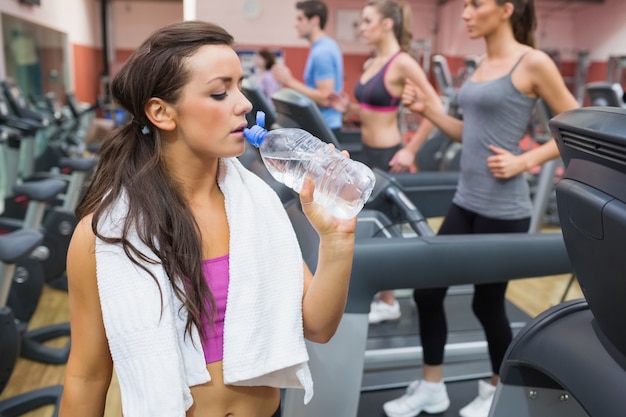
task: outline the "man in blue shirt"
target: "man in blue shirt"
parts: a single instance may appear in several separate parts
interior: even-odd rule
[[[313,100],[319,107],[326,124],[338,135],[342,122],[342,114],[330,106],[328,96],[333,92],[338,93],[343,90],[343,57],[337,42],[324,33],[324,29],[327,21],[328,11],[324,2],[317,0],[299,1],[296,5],[296,26],[299,36],[307,40],[311,45],[304,72],[304,83],[295,79],[287,67],[276,65],[272,70],[276,79],[286,87],[298,91]]]

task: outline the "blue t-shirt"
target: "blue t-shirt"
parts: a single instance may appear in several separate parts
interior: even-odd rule
[[[313,43],[306,64],[304,74],[304,79],[305,83],[308,87],[315,88],[317,82],[330,79],[334,79],[334,91],[338,93],[343,90],[343,59],[341,51],[337,43],[328,36],[324,36]],[[321,114],[328,126],[332,129],[340,128],[342,124],[342,114],[338,111],[329,107],[320,107]]]

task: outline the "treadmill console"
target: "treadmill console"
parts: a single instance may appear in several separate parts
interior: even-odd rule
[[[626,334],[624,330],[626,318],[626,257],[624,251],[626,238],[626,109],[611,107],[586,107],[559,114],[550,121],[550,127],[558,146],[565,165],[565,172],[556,189],[559,216],[567,250],[574,270],[594,318],[594,328],[600,341],[617,362],[623,363],[626,356]]]

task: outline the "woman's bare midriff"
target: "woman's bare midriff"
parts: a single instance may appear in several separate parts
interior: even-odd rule
[[[280,394],[278,388],[263,386],[254,386],[250,387],[244,386],[224,385],[223,380],[222,361],[206,364],[212,380],[208,383],[191,387],[191,392],[194,399],[194,404],[187,412],[186,417],[271,417],[278,408],[280,401]]]
[[[366,145],[373,148],[388,148],[396,146],[402,143],[402,138],[398,126],[398,112],[394,111],[390,112],[378,112],[365,109],[361,109],[361,134],[362,142]]]

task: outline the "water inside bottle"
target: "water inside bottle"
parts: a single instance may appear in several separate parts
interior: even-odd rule
[[[318,167],[319,172],[309,172],[308,176],[314,181],[315,187],[314,200],[323,206],[335,216],[339,218],[351,218],[357,215],[364,205],[363,191],[358,185],[348,181],[338,190],[333,188],[338,173],[327,167]],[[299,193],[301,191],[309,159],[296,156],[291,154],[263,156],[266,166],[274,178]]]
[[[305,172],[301,165],[307,162],[303,159],[296,156],[290,155],[283,156],[274,154],[276,155],[262,157],[271,175],[277,180],[299,193],[302,187]]]

